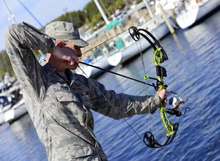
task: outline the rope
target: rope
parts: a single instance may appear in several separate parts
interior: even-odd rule
[[[26,7],[24,3],[20,0],[17,0],[21,5],[29,14],[40,26],[42,29],[44,27],[37,17],[27,8],[29,7]]]

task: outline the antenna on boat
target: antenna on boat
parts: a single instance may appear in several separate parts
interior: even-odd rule
[[[152,10],[150,6],[148,1],[147,0],[143,0],[146,7],[148,11],[151,18],[154,18],[154,15]]]

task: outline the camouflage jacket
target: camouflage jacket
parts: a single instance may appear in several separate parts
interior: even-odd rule
[[[22,23],[17,25],[13,25],[9,30],[7,35],[6,48],[15,73],[22,86],[27,109],[35,127],[39,137],[46,149],[49,161],[107,161],[107,159],[93,132],[93,118],[91,110],[93,110],[114,119],[119,119],[128,117],[133,115],[154,112],[161,102],[159,96],[134,96],[123,94],[117,94],[113,91],[107,91],[103,85],[92,79],[88,79],[83,76],[76,74],[69,74],[70,78],[68,79],[63,78],[53,67],[48,64],[41,66],[38,62],[33,53],[33,51],[39,49],[45,53],[53,51],[54,45],[53,41],[46,35],[41,33],[36,29]]]

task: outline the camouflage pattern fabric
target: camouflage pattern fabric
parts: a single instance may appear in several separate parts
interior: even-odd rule
[[[92,79],[88,79],[83,76],[71,73],[68,69],[65,73],[67,78],[57,72],[49,63],[42,67],[39,63],[32,52],[39,49],[45,53],[53,51],[54,45],[53,41],[46,35],[41,33],[36,29],[23,23],[20,24],[14,25],[8,31],[6,44],[7,52],[9,56],[15,73],[22,86],[27,109],[35,127],[38,135],[43,145],[45,146],[49,161],[107,161],[106,155],[104,153],[93,132],[93,118],[91,110],[93,110],[111,118],[118,119],[124,118],[138,114],[153,113],[157,108],[161,102],[159,96],[132,96],[124,94],[117,94],[113,91],[107,91],[103,85]]]

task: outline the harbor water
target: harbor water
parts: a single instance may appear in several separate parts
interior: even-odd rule
[[[113,120],[94,112],[95,122],[95,133],[110,161],[220,161],[220,63],[220,11],[216,13],[187,30],[183,31],[178,30],[175,36],[167,35],[161,42],[170,58],[164,65],[167,69],[168,76],[166,80],[169,86],[169,89],[177,92],[187,100],[185,106],[189,108],[184,116],[179,119],[173,119],[180,124],[177,136],[171,144],[165,147],[158,149],[151,149],[145,146],[142,140],[144,132],[149,130],[153,132],[160,141],[165,140],[165,131],[162,125],[158,111],[153,115],[148,114],[120,120]],[[26,115],[9,126],[7,124],[0,126],[0,161],[47,161],[45,152],[39,140],[28,115]],[[97,79],[105,85],[107,89],[114,90],[119,93],[121,92],[133,95],[139,95],[154,94],[154,90],[147,86],[109,74],[104,74]],[[134,59],[125,65],[113,69],[114,71],[142,80],[145,72],[155,76],[155,70],[152,64],[152,50],[149,50],[141,56]],[[145,63],[146,70],[144,70],[142,63],[142,57]]]

